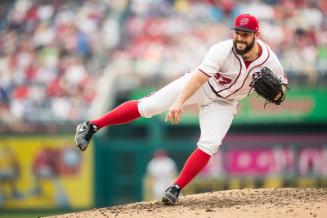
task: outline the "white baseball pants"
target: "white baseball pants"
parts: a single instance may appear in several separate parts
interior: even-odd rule
[[[220,98],[214,94],[206,82],[197,92],[186,101],[184,105],[196,104],[200,107],[199,118],[201,134],[197,144],[198,148],[207,154],[212,155],[216,153],[231,124],[236,111],[237,101]],[[138,106],[139,111],[142,116],[148,118],[167,111],[178,95],[181,90],[185,85],[191,74],[188,73],[181,77],[149,96],[140,99]]]

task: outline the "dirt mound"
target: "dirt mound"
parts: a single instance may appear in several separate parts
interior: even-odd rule
[[[279,189],[250,189],[222,191],[192,195],[181,197],[175,206],[164,206],[161,202],[157,201],[143,202],[117,206],[67,214],[53,217],[59,218],[106,217],[131,217],[135,218],[154,217],[188,218],[199,217],[212,218],[216,217],[233,218],[244,217],[259,218],[272,218],[276,217],[280,218],[299,217],[319,217],[323,218],[327,217],[327,189],[306,189],[283,188]]]

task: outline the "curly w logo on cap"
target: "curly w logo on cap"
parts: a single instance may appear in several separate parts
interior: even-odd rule
[[[246,18],[242,18],[240,21],[240,25],[243,26],[248,24],[249,20],[249,19],[245,17]]]

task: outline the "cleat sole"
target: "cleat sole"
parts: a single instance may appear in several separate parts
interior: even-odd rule
[[[166,196],[163,196],[162,198],[162,202],[164,205],[171,206],[175,205],[176,201],[174,201],[170,198]]]

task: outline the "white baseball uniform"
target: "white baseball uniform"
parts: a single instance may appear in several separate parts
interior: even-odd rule
[[[288,82],[281,65],[277,57],[267,44],[258,39],[257,41],[262,50],[261,55],[246,68],[245,64],[241,56],[235,53],[233,46],[233,39],[216,44],[212,46],[204,58],[201,64],[190,73],[188,73],[169,84],[153,94],[140,100],[138,106],[140,114],[144,117],[149,118],[157,114],[167,111],[177,97],[189,78],[191,73],[199,70],[208,76],[209,80],[205,83],[186,101],[184,105],[197,104],[200,108],[199,120],[200,124],[201,134],[200,138],[197,144],[199,149],[210,155],[212,155],[216,153],[231,124],[236,111],[238,101],[246,97],[250,90],[250,84],[252,80],[252,76],[254,72],[259,72],[262,68],[267,67],[271,69],[281,80],[283,84],[287,84]]]

